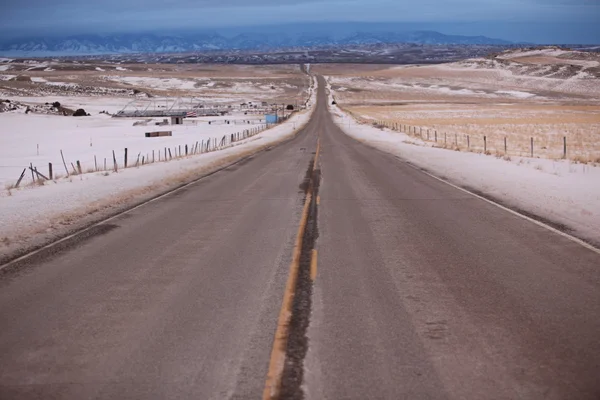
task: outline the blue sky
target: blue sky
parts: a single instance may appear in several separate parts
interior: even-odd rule
[[[397,22],[411,29],[432,29],[451,34],[485,35],[518,41],[576,43],[600,43],[600,0],[312,0],[221,0],[217,1],[199,0],[30,0],[21,2],[2,0],[0,26],[3,36],[23,36],[45,34],[104,33],[184,29],[208,29],[238,26],[250,26],[296,22],[350,21],[357,22]]]

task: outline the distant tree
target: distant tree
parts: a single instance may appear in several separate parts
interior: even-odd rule
[[[52,106],[56,108],[60,108],[61,107],[61,103],[57,101],[56,101],[52,103]]]

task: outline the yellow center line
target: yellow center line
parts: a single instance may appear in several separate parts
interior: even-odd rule
[[[293,301],[295,294],[295,290],[299,272],[300,256],[302,248],[303,238],[308,218],[309,209],[312,199],[312,185],[311,183],[306,197],[298,230],[292,257],[289,274],[279,315],[277,328],[275,334],[265,386],[263,392],[263,400],[274,400],[279,398],[281,383],[285,362],[286,351],[289,334],[289,326],[292,314]],[[317,163],[320,150],[320,137],[317,143],[317,148],[313,164],[313,170]]]
[[[314,249],[312,251],[311,262],[310,275],[313,282],[316,280],[317,272],[317,251],[318,250]]]

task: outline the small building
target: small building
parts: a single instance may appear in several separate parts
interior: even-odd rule
[[[275,114],[266,114],[265,116],[265,120],[267,124],[276,124],[278,121],[278,116]]]
[[[155,132],[147,132],[145,133],[145,137],[155,137],[172,136],[172,131],[157,131]]]
[[[183,116],[171,116],[171,125],[182,125],[183,123]]]

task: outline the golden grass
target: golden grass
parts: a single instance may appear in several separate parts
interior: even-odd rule
[[[369,123],[381,123],[402,130],[443,147],[456,147],[478,152],[489,151],[500,155],[531,156],[531,138],[533,138],[533,157],[563,158],[563,137],[567,142],[567,158],[584,162],[596,162],[600,157],[600,106],[585,105],[546,105],[536,104],[531,106],[515,105],[500,106],[486,105],[420,105],[398,106],[360,106],[348,107],[349,112]]]

